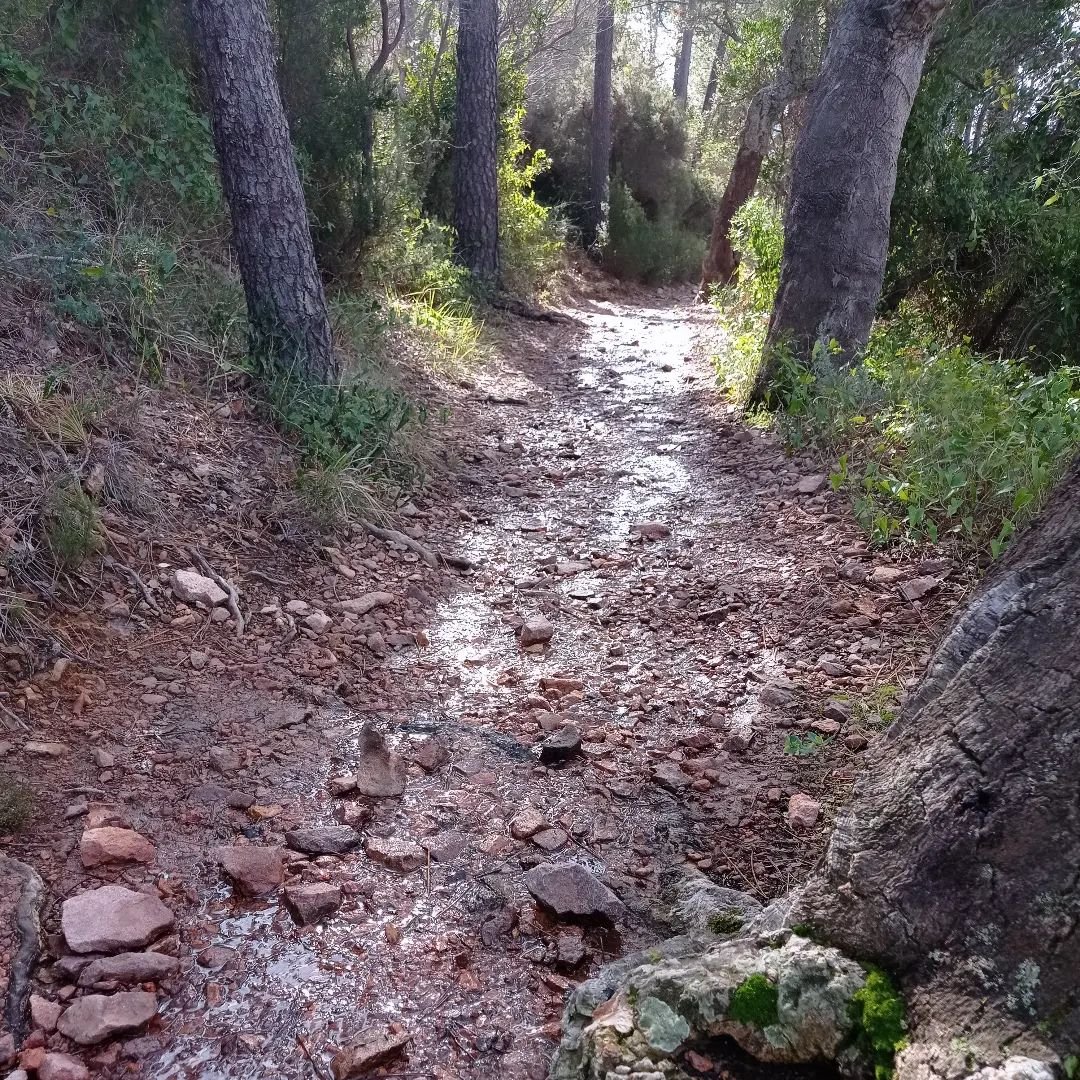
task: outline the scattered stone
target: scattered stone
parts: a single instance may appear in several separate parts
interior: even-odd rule
[[[408,1034],[397,1034],[383,1033],[373,1029],[361,1034],[352,1045],[338,1052],[331,1061],[332,1080],[350,1080],[367,1075],[377,1067],[387,1064],[405,1053],[411,1038]]]
[[[580,730],[575,724],[567,723],[559,730],[550,736],[540,745],[540,762],[549,765],[558,763],[568,760],[580,751],[582,743],[582,738]]]
[[[566,968],[575,968],[585,959],[587,952],[584,942],[583,936],[577,927],[560,927],[555,938],[555,955],[556,963]]]
[[[79,849],[80,860],[85,868],[90,869],[106,864],[135,862],[140,863],[150,863],[155,859],[156,849],[145,837],[133,830],[123,828],[105,827],[84,830],[80,840]]]
[[[828,482],[828,476],[823,474],[806,475],[798,480],[797,489],[799,494],[804,495],[813,495],[818,493],[825,487]]]
[[[424,848],[411,841],[394,838],[384,838],[370,837],[367,842],[365,852],[370,859],[400,873],[409,873],[426,864],[427,856]]]
[[[317,635],[322,635],[331,627],[333,620],[328,616],[321,612],[314,612],[303,619],[305,625]]]
[[[518,634],[521,647],[529,647],[548,643],[554,635],[554,626],[548,619],[541,615],[535,615],[526,619],[520,628]]]
[[[856,733],[850,733],[843,739],[843,743],[846,748],[855,752],[860,752],[866,750],[869,744],[867,738],[863,735]]]
[[[192,650],[189,654],[188,660],[192,669],[196,671],[201,671],[208,665],[210,657],[208,653],[198,650]]]
[[[572,560],[560,561],[555,563],[555,573],[561,576],[571,576],[591,569],[591,563]]]
[[[541,905],[557,917],[570,918],[598,918],[614,921],[625,913],[625,907],[618,897],[582,865],[574,863],[560,864],[542,863],[525,874],[524,882],[528,890]]]
[[[311,925],[324,919],[335,913],[342,904],[342,892],[340,888],[328,883],[313,883],[286,886],[284,893],[284,900],[294,920],[301,926]]]
[[[851,718],[853,714],[852,708],[847,702],[836,700],[828,701],[822,711],[823,718],[834,720],[842,724],[848,722]]]
[[[681,769],[677,763],[670,761],[662,761],[653,768],[652,774],[655,782],[669,791],[676,792],[683,790],[692,783],[692,778]]]
[[[644,539],[648,540],[655,541],[667,538],[671,536],[671,528],[667,524],[656,521],[650,521],[636,524],[631,527],[631,533],[639,536]]]
[[[247,810],[255,804],[255,797],[215,783],[205,783],[190,790],[189,797],[196,801],[210,805],[225,805],[233,809],[242,810]]]
[[[211,767],[221,774],[226,774],[237,771],[243,766],[243,760],[238,752],[228,747],[220,746],[213,746],[208,752],[208,757]]]
[[[904,576],[905,571],[897,567],[885,565],[880,565],[874,567],[870,574],[870,581],[876,584],[894,584]]]
[[[29,742],[23,745],[24,752],[37,756],[43,756],[57,758],[64,756],[70,751],[66,744],[53,742]]]
[[[386,606],[394,602],[396,596],[387,592],[372,592],[357,598],[333,604],[334,610],[359,616],[364,615],[378,607]]]
[[[812,829],[816,824],[820,816],[821,810],[821,804],[805,793],[798,793],[790,797],[788,808],[788,822],[792,829],[799,831]]]
[[[342,854],[359,846],[361,839],[356,830],[346,825],[333,825],[297,829],[286,832],[285,839],[289,848],[311,855]]]
[[[430,854],[433,861],[440,863],[448,863],[459,857],[469,845],[470,839],[466,834],[456,830],[447,830],[425,840],[421,844]]]
[[[237,953],[235,949],[223,946],[209,946],[198,953],[196,959],[199,966],[209,970],[218,970],[236,958]]]
[[[450,752],[436,736],[428,736],[417,744],[414,755],[414,760],[426,772],[431,773],[450,760]]]
[[[110,769],[115,767],[116,763],[116,758],[112,753],[100,748],[96,748],[91,751],[91,758],[96,766],[103,769]]]
[[[77,953],[114,953],[141,948],[162,934],[173,925],[173,914],[156,896],[135,892],[122,886],[108,885],[70,897],[62,904],[61,926],[68,948]]]
[[[56,1029],[57,1023],[64,1007],[60,1004],[44,998],[36,994],[31,994],[29,1001],[31,1019],[34,1026],[50,1033]]]
[[[810,730],[827,738],[835,737],[840,731],[842,726],[840,722],[832,719],[821,719],[811,722],[810,726]]]
[[[178,570],[173,573],[172,589],[175,596],[184,603],[195,604],[211,609],[225,602],[229,595],[215,581],[192,570]]]
[[[70,1055],[56,1052],[46,1053],[37,1071],[37,1080],[89,1080],[90,1074],[86,1066],[78,1059]]]
[[[327,783],[327,788],[331,795],[338,797],[343,797],[356,791],[357,784],[356,777],[352,775],[345,775],[330,778]]]
[[[939,579],[932,577],[920,576],[900,584],[899,591],[904,600],[911,602],[920,599],[938,587],[941,583]]]
[[[510,834],[516,839],[521,840],[528,839],[547,825],[543,814],[535,806],[527,805],[509,822]]]
[[[284,881],[283,850],[278,846],[236,845],[217,847],[212,854],[215,861],[219,863],[237,891],[246,896],[259,897],[275,894]]]
[[[91,994],[77,999],[60,1017],[57,1029],[68,1038],[81,1045],[92,1045],[117,1035],[136,1032],[146,1027],[157,1014],[158,1006],[155,994],[143,991],[125,991],[112,995]]]
[[[554,852],[565,846],[569,839],[567,832],[561,828],[553,827],[543,829],[535,833],[531,838],[532,843],[549,854]]]
[[[126,952],[95,960],[82,969],[78,977],[78,986],[91,987],[104,983],[126,986],[133,986],[146,982],[158,982],[176,975],[180,971],[178,958],[157,952]]]
[[[402,796],[405,788],[408,767],[402,757],[389,748],[383,735],[374,724],[369,723],[364,726],[360,734],[359,745],[359,758],[355,772],[356,790],[362,795],[374,798],[385,798]]]

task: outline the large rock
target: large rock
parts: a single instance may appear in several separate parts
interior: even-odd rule
[[[134,986],[146,982],[156,982],[175,976],[179,970],[179,962],[177,958],[162,953],[150,952],[126,952],[95,960],[82,969],[78,978],[78,986],[93,987],[99,984]]]
[[[84,867],[90,869],[103,865],[128,862],[149,863],[154,860],[156,853],[154,846],[145,837],[131,829],[111,827],[85,829],[82,835],[79,846],[79,856]]]
[[[237,891],[252,898],[271,895],[280,888],[284,880],[283,849],[277,846],[237,845],[218,847],[213,853],[215,860],[219,863]]]
[[[92,1045],[117,1035],[139,1032],[156,1016],[158,1007],[156,996],[152,993],[141,991],[127,991],[111,995],[93,994],[77,999],[60,1018],[58,1029],[62,1034],[80,1045]]]
[[[356,848],[361,842],[360,835],[352,827],[345,825],[335,825],[304,828],[288,831],[285,835],[287,845],[293,850],[313,855],[340,854]]]
[[[185,603],[201,605],[208,608],[213,608],[227,600],[228,595],[215,581],[192,570],[176,570],[172,580],[172,589],[175,596]]]
[[[359,756],[355,773],[355,789],[359,794],[373,798],[396,797],[402,794],[405,787],[407,765],[403,758],[388,747],[382,733],[372,724],[366,724],[361,732],[359,742]]]
[[[61,917],[61,928],[69,948],[76,953],[114,953],[142,948],[173,926],[173,913],[156,897],[112,884],[71,897],[63,903]]]
[[[744,924],[759,916],[763,906],[751,895],[716,884],[701,874],[695,873],[684,878],[674,886],[674,903],[672,909],[672,921],[680,931],[705,931],[721,935],[729,935],[741,930]]]
[[[615,921],[625,913],[625,908],[619,898],[582,865],[574,863],[559,864],[543,863],[530,870],[524,877],[525,886],[542,906],[558,917],[569,918],[593,918]]]
[[[312,883],[287,886],[284,891],[285,903],[294,919],[299,925],[304,926],[316,923],[336,912],[342,903],[342,892],[340,888],[328,883]]]
[[[859,1050],[852,1047],[857,1011],[852,1007],[854,994],[866,984],[867,974],[859,964],[830,949],[794,935],[779,948],[761,947],[743,937],[692,955],[664,959],[663,952],[616,963],[576,989],[566,1005],[563,1039],[549,1074],[552,1080],[604,1080],[615,1073],[643,1071],[679,1080],[687,1076],[670,1060],[684,1045],[727,1036],[761,1062],[791,1065],[833,1060],[842,1050],[854,1076],[873,1071],[873,1062],[858,1059]]]

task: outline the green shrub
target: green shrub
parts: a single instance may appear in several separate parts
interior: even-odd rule
[[[694,280],[699,276],[705,249],[705,237],[693,234],[668,218],[651,221],[620,178],[615,178],[611,186],[607,231],[602,250],[604,266],[617,276],[650,284]]]
[[[778,1019],[778,991],[776,985],[760,972],[750,976],[732,991],[726,1017],[731,1020],[760,1028],[764,1028],[776,1023]]]
[[[865,985],[852,996],[851,1015],[856,1027],[856,1045],[871,1058],[875,1069],[875,1080],[889,1080],[893,1076],[895,1055],[907,1045],[906,1008],[903,1000],[887,975],[878,969],[869,969]]]
[[[778,288],[784,240],[783,223],[779,210],[765,198],[755,197],[741,208],[732,221],[732,244],[741,257],[738,275],[737,291],[742,301],[754,312],[765,313],[770,312]]]
[[[33,805],[32,793],[29,788],[6,775],[0,773],[0,834],[10,834],[18,831],[29,819]]]
[[[96,506],[75,478],[65,478],[53,486],[46,496],[44,511],[45,536],[48,546],[58,565],[64,569],[75,569],[92,554],[100,549],[102,538],[101,522]]]

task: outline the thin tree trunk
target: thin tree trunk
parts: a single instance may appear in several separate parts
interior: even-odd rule
[[[800,360],[809,361],[817,344],[838,343],[841,363],[853,363],[867,340],[883,282],[889,243],[890,207],[895,187],[899,151],[934,26],[948,0],[848,0],[836,17],[818,84],[811,98],[808,118],[796,145],[780,284],[768,333],[766,354],[754,395],[764,401],[775,373],[776,346],[787,345]]]
[[[775,128],[785,110],[792,101],[806,92],[814,76],[809,57],[812,16],[806,5],[799,4],[783,37],[781,66],[774,79],[755,94],[747,111],[734,164],[714,218],[709,247],[702,266],[701,292],[703,296],[711,285],[731,283],[739,264],[739,257],[731,243],[731,224],[735,215],[753,195],[764,159],[772,143]]]
[[[233,241],[246,298],[254,353],[284,367],[323,381],[336,377],[337,370],[324,291],[316,264],[304,198],[277,83],[271,35],[264,0],[189,0],[192,39],[205,83],[225,196],[230,208]]]
[[[795,918],[817,923],[829,940],[853,956],[877,961],[915,985],[926,984],[980,1002],[978,1010],[938,1016],[947,1023],[976,1018],[978,1027],[964,1036],[1003,1040],[1014,1034],[1011,1023],[1031,1029],[1041,1022],[1060,1052],[1075,1052],[1080,1033],[1080,767],[1080,463],[1060,485],[1043,515],[1016,541],[945,637],[921,684],[881,744],[849,807],[840,813],[823,868],[798,898]]]
[[[614,12],[612,0],[599,0],[595,44],[593,95],[590,141],[590,184],[589,201],[586,208],[585,241],[587,247],[596,243],[604,226],[608,199],[611,146],[612,104],[612,76],[614,33]]]
[[[727,34],[721,34],[717,41],[703,98],[702,112],[707,114],[712,109],[718,88],[719,78],[726,56],[728,40]]]
[[[457,88],[453,172],[454,223],[457,237],[457,257],[485,286],[496,287],[499,279],[497,154],[498,150],[497,52],[498,46],[498,0],[462,0],[459,11],[459,29],[457,45]]]
[[[679,48],[676,58],[673,87],[674,97],[679,104],[685,107],[688,101],[688,93],[694,31],[694,19],[695,15],[693,3],[689,2],[684,6],[683,21],[680,37]]]

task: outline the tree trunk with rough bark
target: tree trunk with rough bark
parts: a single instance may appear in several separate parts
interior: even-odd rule
[[[497,162],[498,152],[498,9],[497,0],[462,0],[459,11],[459,28],[457,46],[457,82],[453,172],[454,222],[457,240],[456,256],[483,285],[497,287],[499,279],[498,200]]]
[[[191,35],[204,80],[223,185],[232,220],[232,237],[246,298],[254,353],[282,367],[325,382],[337,377],[337,367],[323,286],[318,272],[303,193],[276,78],[273,47],[264,0],[189,0]]]
[[[612,78],[614,31],[614,11],[612,0],[599,0],[595,41],[593,96],[590,135],[590,178],[589,199],[586,207],[584,237],[586,248],[596,244],[604,225],[609,192],[612,116]]]
[[[702,102],[702,111],[705,115],[710,112],[714,104],[719,82],[719,78],[726,56],[728,40],[727,34],[721,34],[717,41]]]
[[[859,958],[876,961],[910,981],[974,1005],[940,1021],[975,1020],[968,1037],[995,1040],[1039,1026],[1062,1053],[1080,1046],[1080,680],[1080,462],[1058,488],[1044,513],[1012,546],[945,637],[922,682],[879,747],[850,806],[839,815],[822,870],[800,896],[795,917],[820,925],[830,942]]]
[[[690,71],[694,34],[694,20],[695,16],[694,5],[688,1],[684,8],[678,51],[676,57],[673,86],[673,93],[677,102],[685,107],[688,101]]]
[[[791,102],[808,91],[814,77],[810,46],[813,29],[813,14],[805,4],[799,4],[783,36],[781,65],[773,80],[761,88],[751,100],[741,134],[736,158],[724,192],[715,215],[708,249],[702,267],[701,293],[703,297],[711,285],[727,285],[733,280],[740,258],[731,244],[731,224],[735,215],[753,195],[764,159],[768,152],[779,120]]]
[[[935,25],[948,0],[847,0],[835,18],[820,77],[810,100],[809,114],[796,144],[781,277],[767,339],[766,356],[774,358],[761,366],[754,397],[764,401],[775,373],[775,346],[787,345],[800,360],[809,361],[817,344],[839,343],[841,363],[853,363],[867,340],[883,283],[889,240],[890,214],[900,146]]]

